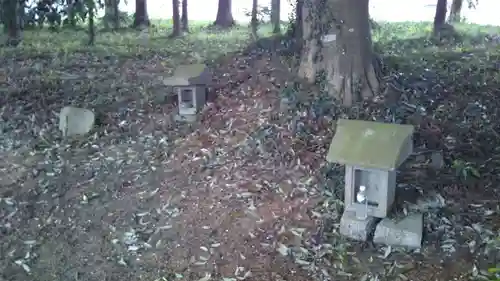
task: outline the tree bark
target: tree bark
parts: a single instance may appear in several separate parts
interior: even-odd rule
[[[114,11],[113,18],[113,29],[118,30],[120,27],[120,14],[119,5],[120,1],[118,0],[113,0],[113,13]]]
[[[150,23],[147,11],[147,0],[136,0],[135,3],[135,13],[133,27],[137,28],[138,27],[144,26],[148,26],[151,24]]]
[[[369,22],[369,0],[359,0],[355,1],[349,0],[305,0],[302,11],[303,35],[304,44],[299,68],[298,75],[312,83],[316,81],[318,75],[324,72],[326,81],[326,89],[328,93],[334,96],[346,106],[351,106],[353,103],[372,98],[379,88],[380,83],[373,64],[373,55],[371,33]]]
[[[258,7],[258,0],[252,0],[251,22],[251,33],[254,41],[257,41],[258,39],[257,31],[258,27],[257,9]]]
[[[302,17],[303,12],[304,0],[298,0],[296,1],[295,10],[295,20],[289,27],[287,31],[287,36],[292,38],[291,39],[294,41],[294,45],[299,53],[302,49],[303,42],[303,15]]]
[[[66,3],[67,6],[68,20],[71,27],[74,28],[76,27],[76,19],[75,6],[75,2],[72,0],[67,0]]]
[[[280,0],[272,0],[271,5],[271,20],[273,27],[273,33],[275,33],[276,34],[281,32],[280,15]]]
[[[445,24],[447,9],[447,0],[437,0],[436,10],[434,20],[433,31],[434,35],[438,35],[441,30]]]
[[[189,32],[188,19],[188,8],[187,10],[188,4],[188,0],[182,0],[182,6],[181,29],[184,32]]]
[[[114,30],[120,29],[119,28],[119,7],[118,9],[119,4],[119,0],[105,0],[104,2],[105,6],[105,10],[104,23],[105,29],[110,29],[111,25]]]
[[[172,0],[173,14],[173,30],[171,36],[172,37],[176,37],[180,36],[181,32],[181,27],[179,9],[179,0]]]
[[[95,4],[94,0],[87,0],[88,16],[89,21],[88,28],[88,34],[89,36],[88,45],[94,45],[95,43],[95,21],[94,23],[95,17]]]
[[[233,27],[235,23],[234,19],[232,15],[232,0],[219,0],[218,6],[218,10],[216,19],[213,25],[223,28],[228,28]]]
[[[0,12],[2,12],[2,19],[4,23],[4,28],[8,36],[7,40],[7,44],[12,46],[16,46],[20,43],[21,39],[21,30],[19,12],[19,1],[15,0],[3,0]]]
[[[452,23],[456,23],[461,21],[461,11],[463,3],[463,0],[453,0],[452,3],[450,10],[449,16],[448,18],[448,22]]]

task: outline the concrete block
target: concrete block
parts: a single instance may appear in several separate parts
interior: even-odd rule
[[[84,135],[90,132],[94,126],[95,122],[95,115],[92,111],[88,109],[69,106],[65,106],[59,114],[59,128],[62,133],[64,137],[70,137],[80,135]]]
[[[373,217],[369,216],[363,219],[357,217],[355,212],[346,210],[343,214],[340,221],[340,226],[339,228],[340,234],[355,240],[362,241],[366,241],[367,239],[373,231],[376,224],[377,219]]]
[[[423,232],[423,214],[412,214],[400,220],[395,221],[385,217],[377,226],[374,235],[373,242],[378,243],[395,246],[402,246],[410,248],[419,248],[421,247]]]
[[[193,123],[197,121],[197,115],[187,115],[177,114],[174,116],[174,120],[178,122],[180,122]]]

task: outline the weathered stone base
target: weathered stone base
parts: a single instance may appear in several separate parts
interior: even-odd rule
[[[397,221],[387,218],[381,220],[377,218],[368,216],[366,219],[359,219],[353,211],[345,211],[341,218],[339,230],[340,234],[352,239],[360,241],[367,241],[371,240],[377,244],[382,244],[394,246],[403,246],[411,249],[420,248],[422,243],[423,229],[423,214],[413,214]]]
[[[374,234],[373,241],[374,243],[378,243],[395,246],[401,246],[409,248],[420,248],[422,243],[423,229],[423,214],[412,214],[398,221],[395,221],[388,218],[383,219],[377,226]]]
[[[175,120],[175,121],[180,122],[185,122],[192,123],[197,121],[197,115],[184,115],[178,114],[174,116]]]
[[[344,212],[341,218],[339,232],[343,235],[352,239],[361,241],[365,241],[369,239],[370,235],[373,231],[378,219],[373,217],[368,216],[366,219],[361,219],[357,217],[355,212],[351,211],[344,211]]]

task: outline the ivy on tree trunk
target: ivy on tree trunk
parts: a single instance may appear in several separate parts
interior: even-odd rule
[[[298,72],[299,76],[313,83],[321,73],[325,74],[326,90],[338,99],[346,106],[350,106],[354,103],[362,100],[372,98],[379,88],[380,83],[373,64],[373,53],[370,27],[369,22],[369,0],[305,0],[302,11],[303,21],[303,39],[304,43]]]
[[[218,5],[218,10],[216,19],[213,25],[223,28],[227,28],[232,27],[235,23],[234,19],[232,15],[232,0],[219,0]]]

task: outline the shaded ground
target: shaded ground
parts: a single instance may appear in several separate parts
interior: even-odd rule
[[[447,54],[421,52],[421,61],[404,60],[413,49],[392,43],[384,46],[383,62],[394,71],[390,82],[408,90],[392,102],[366,104],[363,109],[344,110],[336,107],[329,97],[307,87],[286,91],[288,95],[297,97],[286,113],[280,113],[280,98],[291,79],[284,66],[259,51],[230,55],[210,63],[214,79],[210,94],[217,98],[206,107],[198,124],[192,126],[175,124],[172,120],[174,105],[170,104],[160,78],[181,61],[198,61],[215,56],[215,50],[244,47],[247,34],[217,35],[199,33],[175,42],[124,37],[117,41],[102,41],[97,49],[55,53],[39,47],[23,52],[8,50],[4,53],[0,78],[1,131],[0,194],[0,279],[17,280],[360,280],[468,280],[496,264],[496,240],[498,227],[497,152],[499,127],[494,121],[499,107],[497,56],[491,49],[471,57],[465,47],[440,50]],[[338,117],[412,123],[417,126],[416,147],[418,151],[443,152],[445,165],[442,170],[429,169],[427,154],[417,155],[403,168],[400,178],[399,210],[426,211],[426,233],[423,249],[417,252],[347,241],[336,232],[342,209],[342,168],[325,164],[323,157],[333,134],[333,124]],[[70,141],[61,140],[57,129],[57,112],[66,104],[89,107],[98,112],[100,124],[89,137]]]

